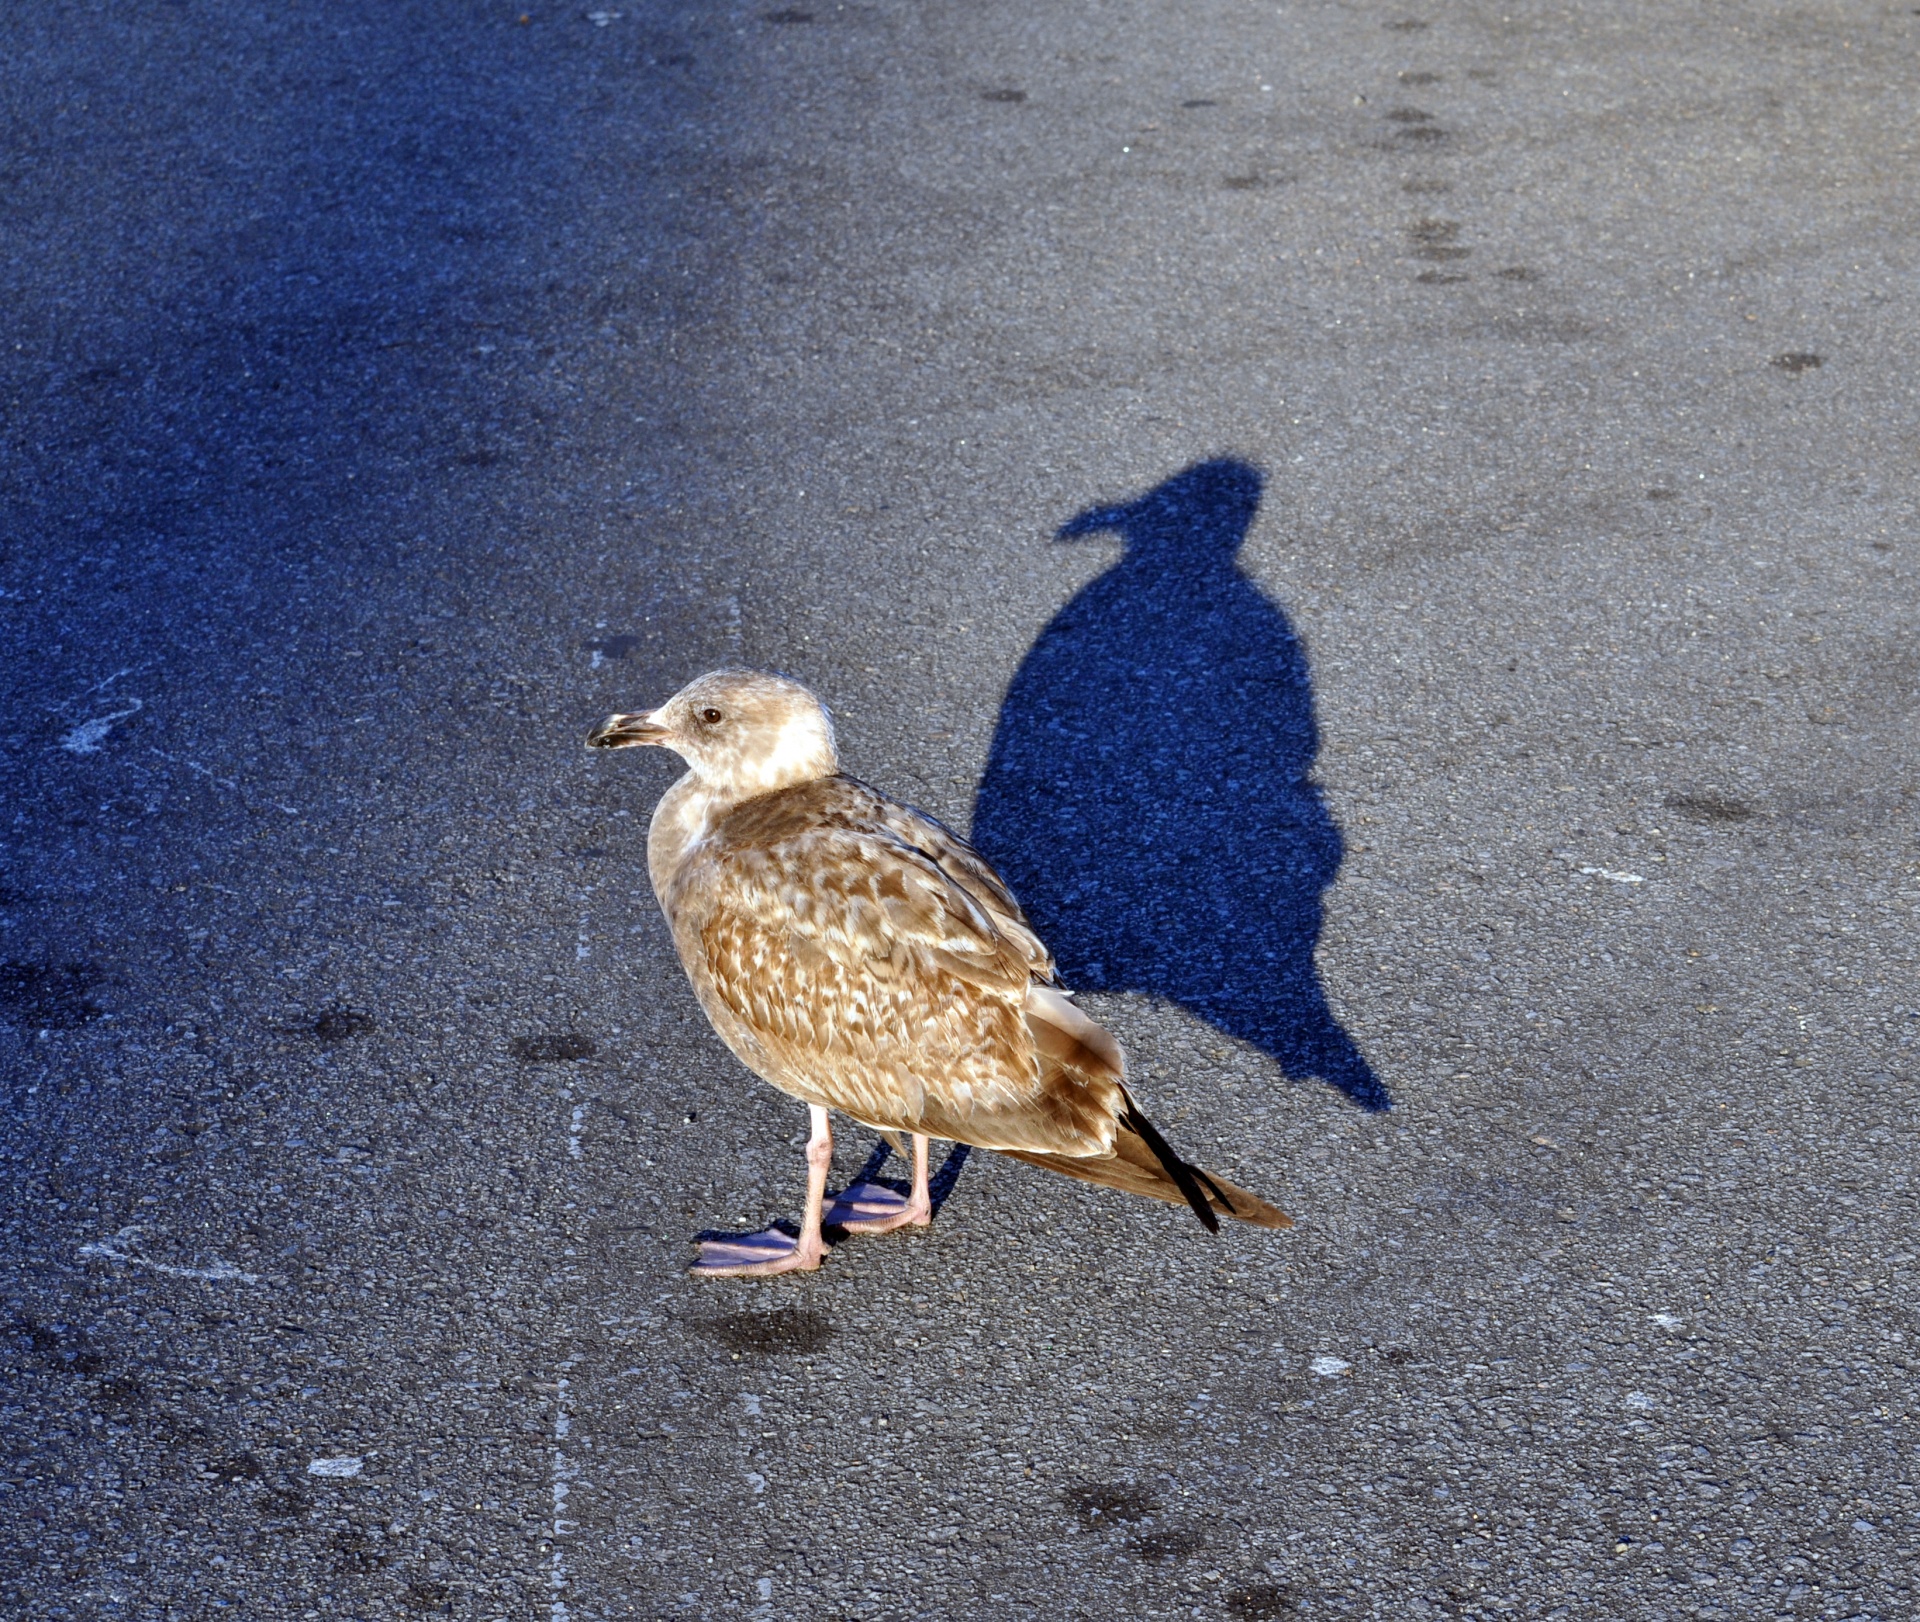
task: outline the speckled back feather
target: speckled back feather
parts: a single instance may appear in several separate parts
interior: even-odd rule
[[[1037,1023],[1053,1053],[1044,1053],[1029,1015],[1029,989],[1053,976],[1052,960],[993,871],[949,829],[849,778],[836,775],[747,801],[729,810],[685,855],[664,897],[683,961],[716,1028],[750,1066],[787,1092],[878,1126],[993,1147],[1082,1156],[1110,1148],[1124,1074],[1116,1044],[1100,1055],[1044,1017]]]

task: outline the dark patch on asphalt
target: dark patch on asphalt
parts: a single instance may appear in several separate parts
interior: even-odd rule
[[[1257,172],[1244,175],[1231,175],[1223,177],[1222,183],[1228,190],[1250,190],[1263,189],[1268,183]]]
[[[426,1612],[439,1610],[451,1615],[452,1589],[445,1583],[417,1580],[409,1583],[400,1596],[401,1604],[412,1610]]]
[[[1392,1366],[1401,1366],[1413,1361],[1417,1354],[1411,1348],[1396,1346],[1382,1349],[1378,1354],[1382,1361]]]
[[[1666,501],[1678,499],[1678,492],[1668,487],[1652,487],[1645,492],[1645,499],[1652,501]]]
[[[1414,70],[1400,71],[1397,75],[1399,83],[1410,86],[1425,86],[1442,82],[1442,75],[1436,72]]]
[[[508,1049],[513,1058],[527,1063],[570,1062],[594,1058],[598,1051],[596,1044],[585,1036],[577,1033],[562,1033],[549,1035],[516,1037],[509,1042]]]
[[[1183,109],[1193,109],[1217,106],[1218,104],[1215,100],[1206,98],[1190,98],[1179,103]]]
[[[1436,143],[1444,141],[1449,138],[1448,131],[1431,124],[1405,125],[1396,131],[1397,138],[1407,142]]]
[[[1007,104],[1020,104],[1027,100],[1027,91],[1011,88],[1001,88],[982,92],[981,99],[989,102]]]
[[[1798,375],[1804,372],[1821,367],[1823,363],[1823,356],[1809,352],[1789,352],[1774,356],[1770,363],[1774,367],[1791,375]]]
[[[204,1479],[230,1484],[248,1480],[259,1480],[263,1474],[262,1466],[255,1457],[247,1453],[213,1459],[202,1465],[199,1472]]]
[[[1433,115],[1423,110],[1409,107],[1401,107],[1389,111],[1383,116],[1390,122],[1407,125],[1427,124],[1433,122]]]
[[[598,653],[609,660],[624,661],[641,645],[642,637],[632,634],[620,634],[605,639],[589,640],[584,645],[587,650]]]
[[[1228,1615],[1244,1622],[1267,1622],[1290,1614],[1298,1609],[1299,1591],[1283,1585],[1268,1583],[1252,1583],[1233,1590],[1224,1598]]]
[[[1191,1557],[1205,1547],[1205,1539],[1197,1532],[1188,1528],[1170,1528],[1141,1534],[1127,1541],[1127,1549],[1135,1558],[1147,1563],[1162,1563]]]
[[[763,14],[763,20],[773,25],[799,25],[812,23],[815,19],[813,13],[795,8],[783,8]]]
[[[29,1317],[14,1321],[10,1332],[25,1337],[36,1354],[60,1372],[91,1378],[102,1373],[108,1361],[81,1335],[64,1336],[56,1329],[44,1326]]]
[[[335,1533],[332,1540],[335,1568],[347,1573],[364,1574],[379,1570],[387,1564],[389,1556],[374,1539],[364,1532],[351,1529],[344,1529]]]
[[[1458,221],[1436,218],[1423,218],[1407,226],[1407,234],[1413,244],[1416,256],[1427,261],[1453,261],[1469,256],[1473,250],[1459,245],[1456,241],[1463,226]]]
[[[0,1015],[27,1029],[75,1030],[101,1015],[102,1011],[88,994],[104,977],[97,965],[85,961],[59,964],[12,961],[0,965]]]
[[[124,1410],[135,1406],[145,1398],[144,1384],[137,1378],[130,1376],[105,1376],[98,1381],[96,1390],[99,1406],[111,1410]]]
[[[1663,807],[1702,821],[1725,823],[1745,821],[1754,815],[1753,809],[1743,801],[1711,790],[1669,794],[1663,801]]]
[[[1434,271],[1423,271],[1414,278],[1417,283],[1427,285],[1454,285],[1470,279],[1463,274]]]
[[[1494,274],[1503,279],[1519,282],[1533,282],[1540,279],[1539,272],[1524,266],[1508,266],[1496,270]]]
[[[823,1350],[837,1334],[836,1326],[823,1314],[800,1308],[784,1308],[768,1313],[737,1313],[707,1322],[705,1327],[726,1350],[741,1356],[773,1356],[810,1354]]]
[[[1388,22],[1383,25],[1388,31],[1403,33],[1411,33],[1425,31],[1430,26],[1426,21],[1417,19],[1401,19]]]
[[[1145,1489],[1125,1484],[1111,1483],[1085,1485],[1062,1490],[1061,1500],[1089,1530],[1141,1520],[1152,1515],[1158,1507],[1158,1500]]]
[[[346,1008],[334,1008],[322,1012],[310,1026],[312,1035],[323,1043],[336,1044],[370,1034],[377,1029],[377,1023],[370,1014]]]
[[[1429,178],[1414,178],[1402,182],[1401,190],[1408,195],[1438,195],[1451,192],[1453,188],[1451,181]]]
[[[291,1519],[304,1514],[311,1506],[311,1500],[298,1491],[286,1488],[276,1488],[261,1493],[255,1501],[260,1517],[264,1519]]]

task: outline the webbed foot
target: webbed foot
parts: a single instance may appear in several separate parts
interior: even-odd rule
[[[851,1185],[835,1197],[824,1218],[826,1224],[839,1227],[851,1234],[880,1234],[911,1225],[926,1226],[931,1220],[930,1202],[923,1193],[914,1197],[904,1196],[880,1184],[863,1181]]]
[[[776,1227],[752,1234],[700,1236],[695,1241],[699,1255],[688,1271],[698,1276],[765,1276],[818,1269],[825,1255],[816,1232],[812,1246],[804,1246],[799,1239]]]

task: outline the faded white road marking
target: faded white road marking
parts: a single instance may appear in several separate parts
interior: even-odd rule
[[[570,1382],[566,1373],[580,1358],[576,1354],[566,1359],[556,1380],[551,1485],[553,1509],[552,1533],[554,1544],[550,1570],[550,1622],[570,1622],[570,1612],[563,1596],[568,1585],[565,1557],[560,1541],[577,1529],[577,1521],[565,1517],[566,1501],[570,1492],[570,1484],[578,1472],[559,1445],[568,1437],[571,1425],[569,1408]]]
[[[77,1254],[82,1258],[108,1260],[141,1266],[164,1275],[208,1282],[236,1281],[259,1286],[261,1279],[224,1262],[217,1261],[206,1267],[184,1267],[157,1261],[128,1248],[138,1235],[148,1230],[145,1225],[135,1224],[121,1229],[109,1240],[91,1242],[80,1247]]]
[[[356,1477],[362,1473],[364,1459],[358,1456],[336,1456],[312,1459],[308,1467],[308,1473],[313,1476],[344,1479]]]
[[[1323,1354],[1315,1357],[1309,1363],[1310,1371],[1317,1376],[1329,1378],[1342,1376],[1351,1371],[1352,1365],[1347,1361],[1337,1357]]]
[[[574,1108],[571,1115],[571,1123],[568,1140],[568,1152],[570,1157],[577,1160],[583,1158],[582,1133],[587,1106],[583,1103]]]

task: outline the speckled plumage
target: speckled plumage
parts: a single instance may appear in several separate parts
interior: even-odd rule
[[[1054,963],[1001,879],[964,840],[934,819],[838,772],[830,723],[816,699],[796,684],[750,672],[714,672],[645,717],[613,717],[594,741],[667,743],[691,768],[660,800],[649,831],[649,873],[683,965],[716,1032],[750,1069],[789,1095],[877,1128],[961,1141],[1105,1185],[1192,1206],[1211,1227],[1214,1211],[1273,1227],[1288,1221],[1264,1201],[1181,1163],[1132,1104],[1120,1045],[1053,985]]]
[[[1118,1049],[1106,1064],[1090,1052],[1075,1069],[1044,1064],[1030,1019],[1059,1021],[1066,1000],[1046,989],[1053,963],[1012,899],[965,845],[936,822],[838,774],[751,800],[731,810],[677,863],[661,900],[689,977],[715,1028],[750,1068],[793,1096],[836,1109],[874,1127],[923,1132],[988,1148],[1085,1155],[1110,1149],[1120,1100]]]

